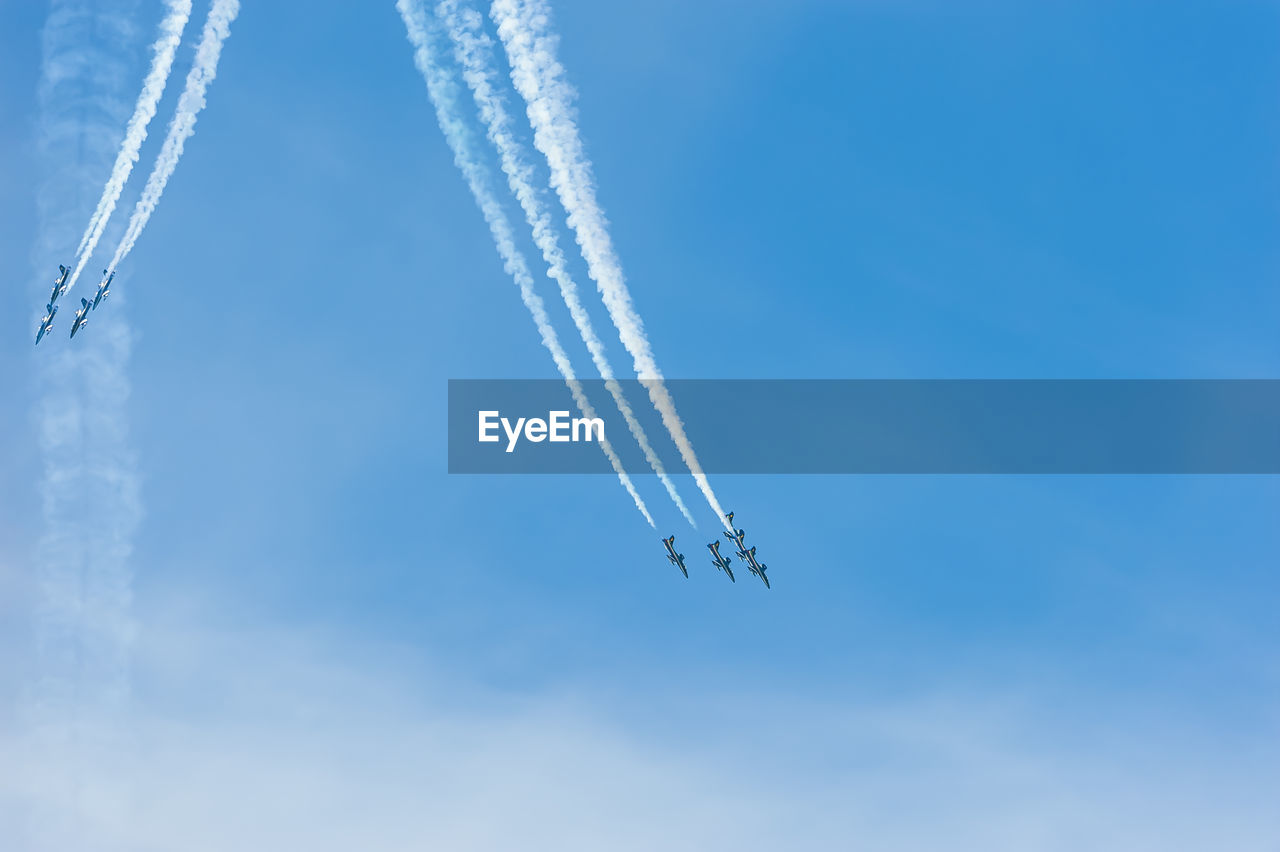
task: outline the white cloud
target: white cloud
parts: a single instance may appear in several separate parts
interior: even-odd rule
[[[85,710],[78,719],[50,720],[0,744],[0,836],[22,839],[5,849],[253,850],[590,849],[1051,849],[1273,849],[1280,838],[1273,750],[1246,758],[1208,735],[1118,721],[1082,723],[1036,702],[937,697],[898,702],[832,704],[796,699],[661,695],[640,688],[612,708],[588,688],[530,695],[493,691],[430,671],[417,654],[288,632],[206,629],[186,614],[139,637],[136,707],[126,723],[102,723]]]

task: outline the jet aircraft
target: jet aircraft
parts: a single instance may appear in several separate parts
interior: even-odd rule
[[[71,270],[67,266],[59,265],[60,273],[59,277],[55,280],[49,304],[53,304],[66,290],[68,286],[68,278]]]
[[[100,284],[92,304],[92,308],[95,309],[101,301],[109,295],[109,287],[114,277],[114,271],[109,274],[105,268],[103,271],[104,278]]]
[[[43,336],[52,329],[54,317],[57,313],[58,307],[52,303],[47,306],[47,315],[42,319],[36,339],[36,345],[38,345]]]
[[[713,556],[714,561],[713,564],[719,569],[726,573],[731,581],[737,583],[729,566],[731,559],[720,554],[718,550],[720,542],[717,540],[707,545]]]
[[[684,555],[677,553],[674,547],[675,535],[662,540],[667,552],[667,557],[670,562],[679,568],[687,579],[688,573],[684,563]]]
[[[83,327],[87,322],[88,314],[92,308],[91,304],[86,299],[81,298],[82,307],[76,313],[71,329],[70,336],[73,338],[79,329]]]
[[[769,581],[766,575],[767,566],[761,563],[757,562],[755,555],[757,548],[753,546],[750,550],[744,552],[740,551],[739,555],[745,560],[750,570],[763,581],[767,588],[771,588]]]

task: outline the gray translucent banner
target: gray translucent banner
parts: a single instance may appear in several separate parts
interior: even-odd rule
[[[667,380],[664,384],[704,473],[1186,474],[1280,473],[1280,380]],[[450,380],[448,469],[452,473],[612,473],[594,429],[580,421],[575,442],[573,418],[583,418],[564,382],[556,380]],[[581,386],[625,470],[636,474],[653,472],[603,380],[582,380]],[[688,469],[641,381],[619,381],[616,386],[666,471],[685,473]],[[487,412],[488,436],[498,440],[481,441],[481,412]]]

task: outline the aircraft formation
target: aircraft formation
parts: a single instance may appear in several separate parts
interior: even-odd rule
[[[35,341],[37,346],[46,334],[52,330],[54,318],[58,310],[57,300],[68,289],[68,280],[71,270],[67,266],[59,265],[60,272],[54,283],[50,299],[46,309],[46,314],[41,321]],[[102,301],[109,295],[109,288],[115,274],[104,269],[102,279],[92,301],[81,297],[81,307],[76,313],[70,331],[70,337],[74,338],[77,332],[87,324],[89,313],[97,308]]]
[[[557,72],[553,53],[531,52],[530,44],[555,45],[542,15],[527,20],[495,2],[493,16],[512,66],[533,69],[529,74],[513,74],[513,83],[526,104],[535,143],[552,171],[552,180],[591,276],[597,283],[614,326],[624,330],[620,341],[635,361],[637,373],[660,375],[615,258],[590,246],[608,246],[607,219],[597,203],[589,160],[582,159],[572,107],[572,91]],[[520,169],[507,168],[521,160],[520,146],[504,128],[507,118],[493,106],[500,101],[475,83],[487,79],[489,59],[468,48],[459,34],[473,26],[453,11],[441,22],[430,22],[424,0],[404,0],[399,5],[442,130],[476,202],[489,225],[504,266],[520,287],[543,341],[571,388],[573,379],[554,328],[525,294],[526,259],[504,235],[510,228],[500,202],[487,187],[468,176],[482,167],[466,136],[451,87],[440,82],[450,76],[430,35],[432,28],[447,31],[490,138],[497,147],[509,185],[531,224],[549,214],[531,201],[540,195]],[[92,299],[81,298],[69,331],[73,340],[107,296],[115,271],[131,250],[156,207],[206,99],[229,28],[238,13],[239,0],[212,0],[193,64],[157,160],[121,239]],[[152,64],[112,170],[77,253],[73,268],[61,265],[34,342],[37,346],[53,329],[59,298],[73,286],[95,249],[132,170],[165,85],[192,4],[174,3],[164,21]],[[755,547],[746,547],[743,530],[733,528],[733,513],[724,513],[705,476],[698,476],[699,487],[713,511],[728,522],[725,538],[736,546],[736,557],[769,588],[765,565],[757,561]],[[692,472],[698,470],[693,448],[660,378],[648,393],[664,425]],[[580,307],[569,293],[573,289],[553,273],[585,344],[596,358],[595,333],[587,323],[576,323]],[[534,224],[534,240],[546,259],[561,252],[554,235]],[[653,518],[617,459],[611,457],[616,472],[650,526]],[[736,583],[730,557],[720,553],[717,540],[707,545],[715,567]],[[662,539],[668,560],[688,578],[684,555],[677,552],[673,536]],[[692,518],[654,458],[650,461],[676,504],[692,524]],[[649,455],[653,454],[637,425],[632,432]],[[493,47],[489,39],[474,33],[467,38]],[[601,359],[600,374],[607,375],[612,369]],[[537,78],[537,85],[518,82],[526,77]]]
[[[755,545],[748,549],[745,544],[745,530],[733,528],[734,512],[729,512],[726,517],[730,529],[724,533],[725,538],[737,547],[737,555],[754,575],[760,578],[767,588],[772,588],[766,575],[767,565],[757,561]],[[723,555],[719,551],[720,542],[718,539],[706,545],[713,558],[713,565],[728,576],[731,582],[737,582],[730,566],[732,559]],[[680,570],[688,578],[684,554],[678,553],[675,548],[675,535],[662,539],[668,560]]]

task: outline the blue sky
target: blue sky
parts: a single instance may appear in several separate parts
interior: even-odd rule
[[[1280,669],[1274,613],[1280,489],[1274,477],[716,477],[712,484],[771,566],[772,592],[747,577],[730,586],[702,555],[714,524],[687,476],[677,482],[702,529],[688,529],[651,476],[638,479],[663,533],[675,532],[692,577],[679,577],[613,477],[451,477],[444,472],[447,379],[556,376],[445,145],[393,4],[243,2],[194,136],[150,225],[118,274],[107,316],[69,356],[69,307],[52,345],[29,346],[58,253],[44,251],[34,197],[51,170],[84,183],[66,215],[85,222],[108,171],[114,140],[71,169],[39,152],[42,4],[7,4],[0,13],[0,248],[10,284],[0,290],[0,485],[0,695],[14,708],[38,670],[30,636],[42,593],[38,361],[55,357],[89,383],[113,322],[132,329],[127,420],[144,513],[128,564],[135,626],[125,748],[110,761],[80,766],[79,790],[129,778],[116,809],[74,795],[24,739],[17,710],[0,713],[23,771],[0,785],[0,818],[24,825],[71,807],[109,848],[273,847],[285,835],[319,848],[379,831],[386,848],[602,848],[778,847],[951,848],[1274,848]],[[1280,365],[1277,229],[1280,219],[1277,9],[1271,4],[830,2],[557,2],[554,22],[614,240],[660,365],[669,376],[696,378],[1273,378]],[[99,3],[136,28],[85,47],[117,63],[121,129],[145,69],[159,2]],[[200,5],[118,219],[131,209],[189,65]],[[550,281],[538,281],[565,341],[577,340]],[[92,537],[91,506],[67,522]],[[98,436],[83,433],[71,445],[92,458]]]

